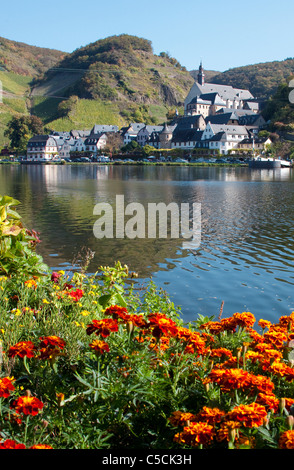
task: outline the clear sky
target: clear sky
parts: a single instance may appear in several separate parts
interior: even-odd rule
[[[294,0],[280,0],[276,2],[269,0],[249,0],[240,2],[231,0],[128,0],[44,0],[11,0],[1,2],[0,11],[0,36],[32,45],[70,52],[80,47],[112,35],[126,34],[135,35],[150,40],[155,54],[167,52],[189,70],[198,68],[201,59],[205,69],[222,71],[235,67],[257,63],[284,59],[294,56],[293,32],[294,22]]]

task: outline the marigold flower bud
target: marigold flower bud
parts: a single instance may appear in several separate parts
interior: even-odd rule
[[[294,417],[290,415],[288,415],[287,418],[287,423],[289,427],[290,430],[292,430],[294,425]]]

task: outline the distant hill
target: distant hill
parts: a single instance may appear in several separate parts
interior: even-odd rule
[[[21,75],[33,77],[38,76],[43,73],[51,67],[52,67],[65,56],[65,53],[57,50],[28,45],[24,43],[14,41],[0,37],[0,70],[11,72]]]
[[[214,83],[214,77],[222,73],[218,71],[209,70],[205,70],[205,78],[206,82],[210,83]],[[190,73],[193,78],[196,82],[197,79],[197,76],[199,71],[198,69],[194,70],[191,70]]]
[[[78,49],[64,57],[57,65],[46,72],[39,80],[35,80],[32,90],[33,108],[38,114],[38,96],[50,100],[53,107],[52,99],[66,99],[73,95],[82,100],[94,100],[115,108],[121,120],[126,122],[143,119],[147,122],[155,122],[164,119],[169,108],[174,107],[181,107],[188,92],[193,83],[193,79],[188,71],[175,59],[164,53],[154,55],[150,41],[130,35],[119,35],[100,40]]]
[[[238,88],[249,89],[255,97],[261,100],[267,100],[276,92],[280,83],[285,82],[290,76],[294,74],[294,58],[289,58],[282,61],[276,61],[244,66],[230,69],[226,71],[213,76],[213,83],[231,85]]]

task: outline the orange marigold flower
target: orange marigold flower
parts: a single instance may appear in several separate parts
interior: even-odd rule
[[[198,423],[192,423],[188,426],[184,427],[183,432],[179,433],[174,436],[174,441],[179,443],[193,447],[199,446],[200,444],[205,445],[209,444],[213,440],[214,434],[214,427],[203,422]]]
[[[218,384],[223,391],[228,392],[234,389],[247,388],[251,383],[250,378],[250,374],[246,371],[236,368],[238,369],[214,369],[209,373],[208,377],[205,381],[205,383],[214,382]]]
[[[34,344],[30,341],[22,341],[15,344],[16,345],[10,347],[8,351],[8,357],[13,357],[18,356],[22,358],[26,356],[30,358],[34,357],[34,353],[36,348]]]
[[[204,406],[201,411],[197,414],[196,419],[198,421],[204,421],[209,424],[212,425],[221,421],[222,418],[225,414],[226,413],[218,408],[212,408]]]
[[[205,340],[197,333],[193,333],[190,337],[185,349],[185,353],[189,353],[201,355],[205,354],[207,352]]]
[[[150,338],[149,350],[150,349],[154,351],[164,351],[169,348],[169,344],[170,340],[169,338],[165,336],[162,336],[159,338],[154,337]]]
[[[247,333],[248,331],[249,335],[253,341],[254,342],[257,344],[264,342],[264,337],[253,329],[251,328],[247,328]]]
[[[43,359],[48,359],[52,360],[53,359],[57,356],[62,355],[61,350],[63,350],[66,343],[62,338],[55,336],[48,336],[46,337],[42,337],[40,338],[41,342],[39,346],[40,358]]]
[[[109,336],[111,332],[115,332],[118,331],[118,325],[117,320],[110,319],[96,320],[94,319],[91,324],[88,324],[87,327],[86,331],[88,335],[92,334],[94,331],[97,336],[100,334],[103,338]]]
[[[281,351],[276,350],[266,343],[263,343],[256,345],[254,349],[255,350],[261,353],[262,353],[262,357],[267,359],[272,360],[282,358],[283,355]]]
[[[287,336],[286,332],[281,329],[280,330],[274,329],[270,329],[268,332],[264,333],[264,337],[265,341],[273,345],[277,348],[282,348],[287,340]]]
[[[45,348],[49,346],[56,346],[62,349],[65,347],[66,341],[61,338],[57,336],[45,336],[47,337],[42,337],[40,338],[41,342],[39,347],[41,348]]]
[[[293,314],[289,315],[291,316],[284,316],[280,317],[278,325],[282,327],[288,329],[289,326],[292,326],[294,321]]]
[[[258,321],[258,325],[263,329],[268,328],[270,328],[272,324],[270,321],[261,319]]]
[[[237,324],[234,318],[235,317],[228,317],[230,318],[225,318],[220,321],[221,326],[223,331],[235,331]]]
[[[113,319],[119,319],[117,318],[125,319],[125,317],[128,313],[128,312],[127,308],[116,305],[111,305],[111,306],[106,308],[104,313],[106,314],[104,315],[108,315],[112,316]]]
[[[266,407],[267,409],[272,410],[275,414],[279,409],[280,400],[273,394],[260,392],[257,397],[256,402]]]
[[[196,415],[192,414],[193,413],[178,411],[174,411],[171,416],[168,420],[172,425],[176,427],[178,426],[182,426],[186,424],[188,422],[194,421],[196,419]]]
[[[251,449],[255,447],[255,444],[256,440],[254,436],[250,436],[239,435],[239,437],[237,437],[234,443],[235,448],[237,449],[244,448],[244,446],[251,448]]]
[[[271,393],[272,392],[274,388],[274,384],[269,377],[264,376],[262,375],[258,375],[250,374],[250,377],[251,387],[256,389],[261,392],[267,393]]]
[[[220,322],[214,321],[210,321],[206,323],[201,325],[200,328],[203,329],[207,330],[211,333],[210,334],[216,335],[222,332],[223,331],[223,327]]]
[[[294,399],[290,398],[284,398],[285,407],[289,413],[290,409],[294,403]]]
[[[253,326],[255,322],[255,318],[253,314],[250,312],[237,313],[239,312],[235,313],[234,313],[232,319],[237,323],[235,324],[241,327],[251,327]]]
[[[266,410],[264,406],[257,403],[253,403],[248,405],[241,405],[237,406],[226,415],[227,419],[239,422],[245,427],[254,428],[252,427],[257,427],[261,426],[265,422],[267,415]]]
[[[222,359],[226,357],[230,359],[234,358],[233,357],[233,355],[231,351],[225,348],[215,348],[217,349],[213,349],[209,350],[209,358],[218,357]]]
[[[225,421],[220,424],[220,428],[217,430],[216,439],[220,442],[224,440],[230,441],[232,438],[232,432],[241,427],[241,423],[240,423],[236,421]]]
[[[21,412],[26,415],[31,415],[33,416],[38,414],[39,410],[41,410],[42,409],[44,405],[38,398],[30,396],[23,396],[21,397],[20,397],[12,403],[12,408],[13,408],[19,413]]]
[[[0,449],[26,449],[26,446],[23,444],[17,443],[16,441],[9,439],[6,440],[1,442],[0,443]]]
[[[109,346],[106,342],[96,339],[98,340],[93,340],[92,343],[89,344],[90,348],[92,348],[97,353],[101,355],[105,352],[109,352]]]
[[[282,449],[294,449],[294,430],[289,430],[284,432],[280,435],[279,442],[279,448]]]
[[[53,449],[53,447],[47,444],[36,444],[32,446],[28,449]]]
[[[277,360],[270,364],[270,365],[268,369],[269,371],[278,375],[281,377],[285,377],[289,381],[294,379],[294,370],[290,367],[284,363]]]
[[[12,382],[13,382],[13,379],[9,377],[3,377],[5,378],[0,378],[0,397],[8,398],[10,396],[10,392],[15,390],[15,388]]]
[[[130,325],[131,324],[140,328],[144,328],[143,329],[148,327],[148,322],[144,319],[142,315],[132,314],[128,315],[126,315],[125,320],[126,323]]]
[[[193,332],[189,329],[184,327],[179,326],[177,330],[177,338],[182,339],[186,341],[188,341],[190,338]]]
[[[150,326],[153,327],[152,333],[154,337],[161,337],[162,335],[171,336],[176,336],[178,329],[176,323],[172,320],[168,318],[164,315],[159,313],[153,313],[149,315],[148,314],[148,318]]]
[[[25,280],[25,285],[30,288],[35,288],[37,287],[37,283],[34,279],[30,279],[26,281]]]
[[[274,385],[272,381],[268,378],[260,375],[255,375],[241,369],[235,368],[230,369],[214,369],[209,373],[208,378],[204,381],[205,383],[212,382],[217,383],[224,392],[229,392],[233,389],[239,389],[247,391],[251,389],[251,394],[257,390],[264,392],[272,392]]]

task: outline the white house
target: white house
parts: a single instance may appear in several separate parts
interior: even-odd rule
[[[177,129],[174,131],[171,143],[171,148],[192,149],[196,147],[198,142],[201,142],[202,134],[203,136],[203,131],[193,128],[189,128],[191,129]]]
[[[105,148],[107,143],[107,137],[106,133],[99,133],[97,134],[91,134],[86,138],[84,143],[86,152],[90,152],[96,155],[98,151]]]
[[[124,128],[121,130],[123,138],[123,142],[125,146],[126,145],[130,143],[132,141],[137,139],[138,132],[144,127],[145,127],[145,124],[143,123],[131,123],[128,127]]]
[[[27,145],[27,160],[34,161],[40,161],[44,160],[48,161],[53,159],[57,155],[59,151],[58,144],[54,136],[47,135],[39,135],[32,137],[29,141]]]
[[[136,139],[138,144],[143,147],[144,146],[149,143],[149,140],[152,134],[154,138],[154,133],[159,133],[163,130],[163,126],[159,126],[145,125],[144,127],[140,128],[137,134],[137,138]]]
[[[236,125],[232,125],[212,124],[208,122],[206,127],[203,132],[201,140],[208,142],[208,146],[210,150],[218,151],[222,154],[226,154],[230,151],[239,147],[240,142],[249,137],[249,133],[245,126]]]
[[[76,141],[74,138],[70,138],[65,140],[59,148],[59,154],[60,158],[64,159],[66,158],[70,158],[71,152],[76,150]]]
[[[86,151],[85,138],[79,137],[81,138],[76,139],[75,142],[75,146],[74,151],[78,152],[82,152]]]

